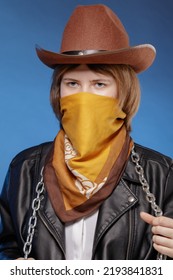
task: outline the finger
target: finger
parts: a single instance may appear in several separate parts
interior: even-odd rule
[[[155,243],[153,243],[153,246],[155,249],[156,250],[160,253],[167,256],[171,258],[173,258],[173,249],[171,248],[165,247],[161,245],[159,245]]]
[[[173,229],[173,220],[172,218],[164,217],[166,216],[161,216],[157,217],[153,216],[152,215],[145,212],[141,212],[140,215],[143,220],[147,223],[154,226],[160,225],[161,226]]]
[[[140,216],[142,219],[143,220],[147,223],[151,225],[153,225],[153,220],[154,222],[155,217],[145,212],[140,212]]]
[[[170,218],[163,216],[159,216],[161,217],[157,217],[154,221],[154,224],[152,225],[159,225],[165,227],[167,227],[173,229],[173,219],[171,218]]]
[[[173,250],[173,240],[165,237],[164,236],[154,235],[153,234],[153,238],[152,238],[154,243],[161,246],[169,248]]]
[[[152,233],[155,235],[159,235],[164,236],[173,240],[173,229],[171,228],[169,228],[161,226],[153,226],[152,229]]]

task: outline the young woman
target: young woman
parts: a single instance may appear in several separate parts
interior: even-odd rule
[[[1,216],[0,239],[0,259],[16,259],[21,257],[39,259],[156,259],[173,258],[173,190],[172,186],[173,178],[172,159],[134,143],[130,136],[132,118],[138,109],[140,98],[140,86],[136,74],[148,68],[153,62],[155,55],[155,49],[152,45],[129,46],[128,36],[122,24],[118,18],[108,7],[101,5],[77,7],[71,17],[65,29],[60,53],[54,53],[37,48],[37,53],[42,62],[54,69],[51,91],[51,101],[52,107],[61,124],[61,128],[54,141],[30,148],[22,152],[14,158],[10,166],[2,192],[0,204]]]

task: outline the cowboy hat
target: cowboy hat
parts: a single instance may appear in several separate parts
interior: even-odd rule
[[[144,71],[153,63],[156,53],[155,48],[149,44],[144,44],[131,47],[129,44],[129,40],[128,35],[122,23],[115,13],[108,7],[101,4],[96,5],[78,6],[72,14],[64,30],[60,53],[51,52],[38,47],[36,47],[37,55],[42,62],[49,67],[54,68],[60,64],[129,64],[135,71],[137,73]]]

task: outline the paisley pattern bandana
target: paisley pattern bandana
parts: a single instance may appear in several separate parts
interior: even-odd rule
[[[47,190],[54,209],[60,219],[64,222],[73,221],[89,214],[99,207],[104,200],[109,196],[118,183],[123,172],[132,146],[132,142],[125,129],[124,121],[126,114],[120,109],[117,99],[94,94],[82,92],[61,98],[60,104],[62,115],[62,125],[63,129],[60,130],[54,142],[54,148],[45,167],[44,177]]]

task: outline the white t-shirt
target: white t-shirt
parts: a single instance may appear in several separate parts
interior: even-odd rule
[[[97,220],[98,215],[98,211],[95,212],[95,213],[91,215],[78,220],[74,222],[66,223],[65,228],[65,234],[66,254],[66,259],[69,260],[90,260],[92,257],[92,252],[94,237]]]

